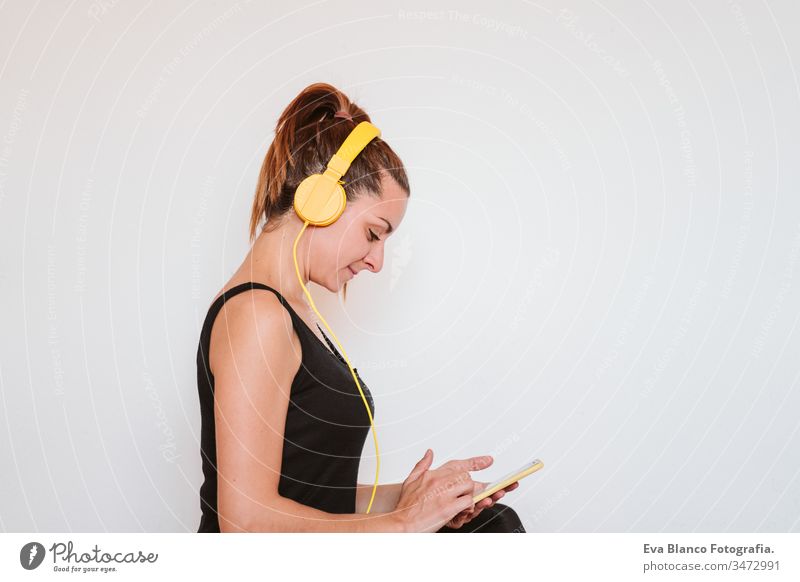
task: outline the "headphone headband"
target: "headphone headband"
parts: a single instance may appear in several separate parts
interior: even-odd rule
[[[354,128],[327,164],[327,168],[337,174],[337,179],[344,175],[351,164],[358,155],[372,139],[380,136],[380,130],[372,124],[363,120]]]
[[[297,188],[294,201],[295,211],[301,219],[315,226],[326,226],[334,222],[344,210],[347,197],[339,179],[346,173],[353,161],[372,139],[380,136],[380,130],[369,122],[362,120],[351,132],[329,161],[323,174],[314,174],[304,179]]]

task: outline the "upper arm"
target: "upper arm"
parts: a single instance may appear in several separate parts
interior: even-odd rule
[[[218,511],[221,531],[236,531],[248,528],[248,519],[257,513],[269,512],[278,495],[278,487],[281,471],[285,424],[291,386],[301,362],[301,348],[292,326],[291,317],[272,292],[252,292],[238,295],[226,301],[213,326],[209,358],[215,381],[215,424],[218,480]]]

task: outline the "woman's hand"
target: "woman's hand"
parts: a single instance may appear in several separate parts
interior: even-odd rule
[[[483,510],[493,505],[508,492],[512,491],[519,486],[519,482],[516,481],[511,484],[476,503],[472,509],[465,509],[445,524],[447,528],[457,529],[476,518]],[[473,496],[486,488],[489,483],[476,481]]]
[[[461,512],[467,510],[472,510],[475,504],[472,500],[476,483],[471,479],[469,471],[479,471],[489,466],[492,461],[491,457],[474,457],[469,459],[449,461],[436,470],[429,470],[433,459],[433,452],[429,449],[424,456],[416,465],[403,483],[396,510],[405,530],[411,532],[435,532]]]

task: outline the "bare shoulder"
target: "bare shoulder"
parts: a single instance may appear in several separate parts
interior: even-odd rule
[[[238,294],[227,299],[216,317],[212,326],[209,351],[209,365],[214,376],[224,368],[235,367],[255,362],[261,362],[274,368],[277,364],[292,371],[292,377],[299,368],[301,359],[301,347],[289,313],[274,293],[261,289],[253,289]]]

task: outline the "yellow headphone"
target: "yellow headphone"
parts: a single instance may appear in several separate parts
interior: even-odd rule
[[[359,381],[341,344],[332,330],[317,309],[309,292],[303,283],[297,260],[296,252],[298,241],[308,225],[327,226],[336,221],[344,211],[346,203],[346,195],[340,179],[346,172],[353,161],[369,142],[380,135],[380,130],[369,122],[364,121],[357,125],[329,161],[323,174],[314,174],[305,178],[296,189],[294,200],[294,209],[304,223],[293,244],[293,255],[296,273],[303,289],[314,311],[330,332],[345,359],[361,395],[369,417],[374,438],[377,460],[375,483],[366,513],[369,513],[377,490],[380,461],[378,443],[373,418]]]

